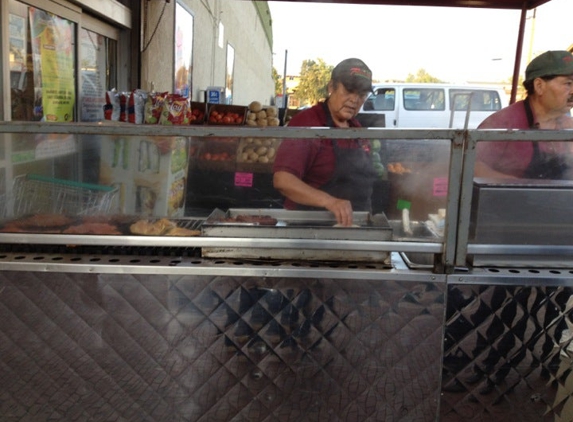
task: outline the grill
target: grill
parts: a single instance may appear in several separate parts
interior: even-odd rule
[[[289,240],[304,239],[333,240],[351,240],[384,241],[392,239],[392,229],[384,213],[372,215],[366,212],[353,212],[354,227],[335,227],[336,221],[331,213],[324,211],[296,211],[272,209],[230,209],[226,212],[216,209],[205,221],[202,225],[202,236],[268,238]],[[287,248],[283,249],[267,248],[219,248],[204,247],[202,251],[202,257],[229,258],[307,260],[328,261],[354,261],[388,263],[389,259],[389,252],[369,250],[360,251],[328,249],[314,250]],[[276,220],[276,224],[262,224],[237,222],[238,216],[259,216]]]

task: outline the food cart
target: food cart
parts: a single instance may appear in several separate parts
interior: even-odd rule
[[[194,126],[145,126],[145,137],[137,125],[0,123],[0,162],[11,163],[5,177],[14,183],[2,195],[0,247],[0,352],[1,362],[0,413],[5,420],[291,421],[350,421],[571,420],[571,297],[573,253],[567,234],[572,222],[562,208],[570,203],[571,187],[566,183],[506,185],[473,178],[475,143],[499,140],[570,141],[567,132],[440,130],[265,128]],[[399,162],[411,172],[392,174],[394,188],[374,215],[356,215],[359,228],[334,228],[329,215],[284,213],[272,197],[258,197],[248,189],[260,188],[252,181],[265,172],[219,164],[235,176],[232,191],[207,203],[188,192],[180,199],[182,168],[192,190],[207,174],[196,153],[230,138],[237,149],[243,139],[306,139],[315,137],[381,139],[395,157],[412,157],[412,162]],[[430,146],[440,150],[438,167],[429,168],[423,158]],[[259,199],[254,207],[234,206],[237,192]],[[276,219],[275,225],[237,221],[243,215]],[[127,151],[144,150],[146,160],[128,160]],[[111,182],[110,172],[118,172],[126,183]],[[507,197],[506,207],[491,206]],[[182,143],[188,158],[181,162]],[[156,178],[165,169],[170,178]],[[413,219],[402,218],[406,208]],[[32,167],[43,174],[29,174]]]
[[[494,131],[357,129],[346,132],[327,129],[243,128],[245,137],[306,138],[318,136],[361,137],[399,142],[405,147],[416,140],[448,143],[448,196],[444,198],[445,220],[441,231],[429,221],[411,220],[412,235],[404,234],[404,221],[357,214],[361,226],[341,235],[323,213],[297,216],[272,208],[214,210],[169,217],[177,226],[194,232],[181,236],[134,234],[124,230],[134,224],[113,207],[119,191],[95,186],[104,212],[79,210],[65,228],[80,223],[99,224],[76,234],[51,223],[29,222],[19,230],[3,230],[1,259],[3,358],[14,377],[3,388],[13,394],[2,414],[15,415],[36,412],[43,420],[57,414],[102,420],[113,417],[156,420],[257,420],[292,419],[294,414],[310,420],[329,420],[334,413],[344,420],[408,420],[457,420],[493,414],[502,419],[538,420],[545,414],[567,414],[568,325],[570,313],[571,247],[562,241],[555,245],[547,235],[541,244],[520,245],[495,242],[487,233],[488,225],[478,227],[478,243],[470,237],[471,211],[472,176],[468,179],[472,143],[496,139],[565,140],[568,134]],[[138,145],[140,129],[134,126],[78,125],[50,125],[50,137],[73,137],[78,143],[97,134],[104,150],[118,138]],[[148,127],[146,139],[186,138],[199,143],[237,134],[237,129],[218,127]],[[1,123],[4,146],[22,145],[28,136],[37,139],[47,131],[44,124]],[[549,229],[553,220],[542,217],[533,231],[531,223],[513,228],[532,240]],[[285,227],[237,223],[236,216],[244,214],[277,218]],[[570,195],[569,187],[547,185],[545,194]],[[7,209],[3,227],[30,214],[15,214]],[[40,406],[38,388],[55,392]],[[97,233],[103,223],[119,228],[119,232]],[[77,180],[70,184],[75,190],[95,187]],[[486,258],[505,256],[503,264]],[[49,216],[67,216],[58,209]],[[156,222],[164,218],[148,216],[147,221]],[[8,196],[6,204],[18,203]]]

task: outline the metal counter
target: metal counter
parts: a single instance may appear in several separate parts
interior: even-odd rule
[[[148,257],[113,257],[9,254],[0,256],[0,327],[2,364],[0,371],[0,412],[5,420],[84,420],[195,421],[392,420],[397,414],[404,420],[435,420],[440,396],[440,369],[445,297],[445,276],[426,272],[415,275],[401,269],[381,270],[371,264],[322,267],[311,264],[255,265],[238,261],[211,261]],[[173,268],[184,269],[179,275],[172,272]]]
[[[398,254],[392,254],[393,269],[388,270],[369,263],[322,266],[311,263],[270,263],[155,256],[75,256],[21,253],[0,255],[0,334],[1,338],[0,411],[4,420],[145,420],[152,421],[257,420],[350,421],[569,420],[573,412],[571,384],[573,271],[481,269],[447,276],[409,270]]]

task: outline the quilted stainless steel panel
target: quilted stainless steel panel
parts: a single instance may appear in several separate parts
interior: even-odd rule
[[[564,286],[549,286],[538,283],[537,286],[501,285],[448,285],[443,382],[443,391],[440,408],[441,421],[518,421],[522,422],[557,421],[573,421],[573,324],[571,319],[573,310],[573,288]]]
[[[0,412],[3,421],[304,421],[435,421],[438,410],[445,284],[395,281],[278,278],[56,273],[0,271]]]

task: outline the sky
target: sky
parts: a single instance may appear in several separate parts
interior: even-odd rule
[[[319,58],[333,66],[347,57],[360,57],[371,68],[375,81],[402,80],[422,69],[443,81],[455,83],[508,81],[513,73],[521,10],[400,6],[386,6],[278,1],[269,1],[273,25],[273,65],[282,76],[286,57],[287,75],[299,75],[303,60]],[[536,9],[533,20],[533,10],[528,11],[523,43],[521,76],[529,59],[547,50],[564,50],[573,44],[573,0],[552,0]]]

